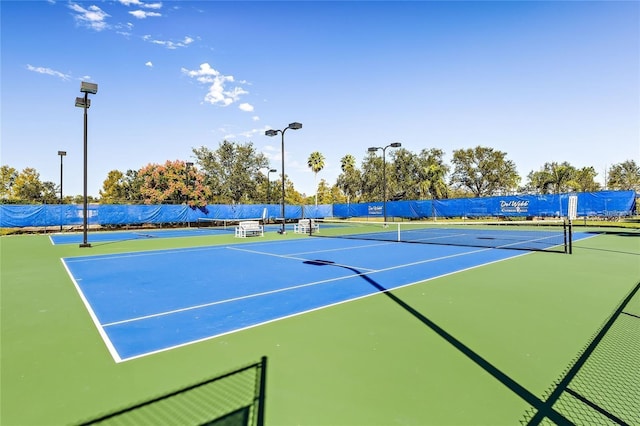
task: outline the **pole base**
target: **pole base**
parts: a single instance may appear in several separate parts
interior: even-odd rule
[[[281,229],[282,230],[278,230],[277,232],[282,235],[286,234],[286,231]]]
[[[89,243],[83,243],[79,244],[79,247],[82,248],[87,248],[91,247],[91,244]]]

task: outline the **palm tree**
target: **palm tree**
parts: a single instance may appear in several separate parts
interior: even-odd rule
[[[346,154],[341,160],[341,166],[342,174],[338,177],[337,184],[338,188],[340,188],[347,198],[347,203],[350,203],[351,197],[359,188],[360,180],[360,176],[359,172],[356,168],[356,160],[354,156],[350,154]]]
[[[315,198],[315,203],[317,207],[317,174],[323,169],[325,165],[324,160],[324,156],[320,152],[316,151],[311,153],[308,159],[308,167],[314,172],[315,176],[316,189]]]

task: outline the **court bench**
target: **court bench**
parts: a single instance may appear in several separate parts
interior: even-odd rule
[[[250,236],[263,236],[264,234],[263,226],[257,221],[241,221],[235,229],[235,237],[244,238]]]
[[[294,224],[294,233],[309,234],[310,230],[315,233],[319,232],[319,224],[312,219],[300,219],[297,224]]]

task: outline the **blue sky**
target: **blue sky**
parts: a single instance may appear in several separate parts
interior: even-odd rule
[[[340,172],[340,158],[352,153],[359,165],[369,146],[383,146],[396,141],[417,154],[423,148],[441,148],[449,164],[454,150],[482,145],[503,151],[514,161],[524,182],[528,173],[552,161],[567,161],[576,167],[594,166],[602,183],[606,167],[631,159],[640,163],[640,3],[635,1],[484,1],[414,2],[174,1],[1,1],[1,163],[17,168],[35,167],[43,181],[59,182],[59,149],[68,151],[64,161],[64,193],[71,195],[82,194],[83,152],[83,112],[73,106],[82,80],[98,83],[99,89],[89,110],[89,194],[97,195],[109,171],[135,169],[169,160],[193,161],[192,147],[206,146],[215,151],[223,139],[252,144],[280,171],[280,137],[270,138],[263,134],[269,128],[282,129],[295,120],[304,124],[302,129],[285,133],[285,170],[298,190],[312,196],[315,192],[314,176],[306,164],[310,152],[321,151],[327,164],[317,177],[333,184]]]

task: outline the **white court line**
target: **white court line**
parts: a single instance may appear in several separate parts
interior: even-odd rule
[[[302,315],[362,299],[380,294],[380,290],[374,292],[321,306],[279,317],[266,320],[262,322],[239,328],[227,331],[217,334],[174,345],[169,347],[159,349],[126,358],[122,361],[127,361],[144,357],[186,346],[193,344],[202,342],[223,336],[258,327],[278,321]],[[436,276],[415,281],[384,290],[383,292],[394,291],[406,287],[431,281],[440,278],[507,260],[527,255],[532,253],[527,252],[480,264]],[[360,274],[350,276],[344,278],[352,278],[367,274]],[[477,250],[480,251],[491,250],[489,249]]]
[[[177,313],[192,311],[226,303],[289,291],[296,290],[302,288],[325,284],[348,279],[365,275],[370,275],[416,265],[434,262],[481,252],[491,250],[487,248],[483,249],[439,257],[376,270],[335,263],[327,263],[328,266],[337,266],[350,269],[366,269],[366,272],[361,272],[357,274],[317,281],[279,289],[258,293],[197,305],[187,307],[118,321],[100,325],[106,327],[140,321],[148,319],[171,315]],[[263,253],[255,251],[245,250],[241,250],[257,254],[277,257],[294,260],[307,261],[311,260],[301,258],[289,257],[285,255],[275,255],[271,253]],[[400,288],[395,286],[393,289]]]
[[[82,291],[75,278],[69,269],[65,261],[65,259],[61,259],[64,267],[71,279],[80,297],[97,329],[105,344],[108,350],[117,364],[123,360],[121,358],[97,317],[90,304]]]

